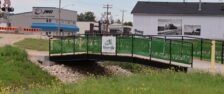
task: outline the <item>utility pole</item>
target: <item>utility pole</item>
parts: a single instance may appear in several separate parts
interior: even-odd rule
[[[125,14],[126,10],[121,10],[122,14],[122,24],[121,22],[122,26],[122,32],[124,32],[124,12]]]
[[[108,5],[104,5],[103,8],[106,8],[107,12],[106,10],[106,31],[108,34],[109,30],[109,9],[113,8],[112,7],[112,5],[106,4]]]
[[[121,10],[122,14],[122,25],[124,22],[124,13],[127,11],[125,10]]]

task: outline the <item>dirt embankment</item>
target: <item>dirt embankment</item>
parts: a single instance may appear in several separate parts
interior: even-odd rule
[[[46,56],[48,56],[48,52],[42,52],[38,51],[26,50],[28,53],[30,61],[36,64],[41,67],[44,71],[46,71],[50,74],[57,77],[59,79],[63,82],[66,83],[71,83],[76,82],[83,79],[87,78],[91,76],[111,76],[115,75],[128,76],[133,74],[129,71],[121,68],[122,67],[117,66],[107,65],[103,65],[102,62],[79,62],[59,64],[51,65],[49,67],[49,64],[45,64],[46,62],[50,62],[46,59]]]
[[[117,66],[113,66],[109,65],[106,66],[99,63],[93,62],[79,63],[75,62],[72,64],[57,64],[50,66],[42,65],[40,62],[36,61],[32,61],[39,66],[45,71],[46,71],[50,74],[57,77],[59,79],[63,82],[66,83],[71,83],[78,82],[80,80],[93,76],[112,76],[116,75],[123,76],[128,76],[133,74],[131,72],[121,68],[122,67]]]

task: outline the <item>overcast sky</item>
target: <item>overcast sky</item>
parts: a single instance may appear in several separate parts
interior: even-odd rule
[[[177,2],[181,2],[184,0],[62,0],[62,7],[66,9],[69,9],[78,11],[78,13],[89,11],[93,11],[97,17],[98,18],[100,18],[100,16],[105,10],[104,8],[103,10],[103,5],[108,4],[110,4],[114,7],[109,11],[111,11],[114,19],[120,19],[121,17],[121,10],[125,10],[127,11],[125,14],[125,20],[128,21],[132,21],[132,17],[131,13],[130,13],[133,8],[137,2],[138,1],[159,1],[174,2],[179,1]],[[37,6],[44,7],[58,7],[58,1],[60,0],[11,0],[12,4],[12,5],[15,9],[15,13],[27,12],[32,10],[32,7],[39,7]],[[204,2],[220,2],[223,0],[201,0]],[[200,0],[186,0],[184,1],[191,2],[197,2]]]

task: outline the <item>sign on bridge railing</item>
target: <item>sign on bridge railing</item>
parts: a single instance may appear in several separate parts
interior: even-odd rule
[[[102,39],[102,52],[105,53],[115,53],[116,51],[116,37],[112,36],[103,36]]]

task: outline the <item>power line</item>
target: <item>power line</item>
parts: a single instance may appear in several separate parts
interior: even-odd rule
[[[112,5],[106,4],[108,5],[104,5],[103,8],[106,8],[106,31],[108,34],[109,30],[108,32],[109,28],[109,9],[113,8],[112,7]]]

